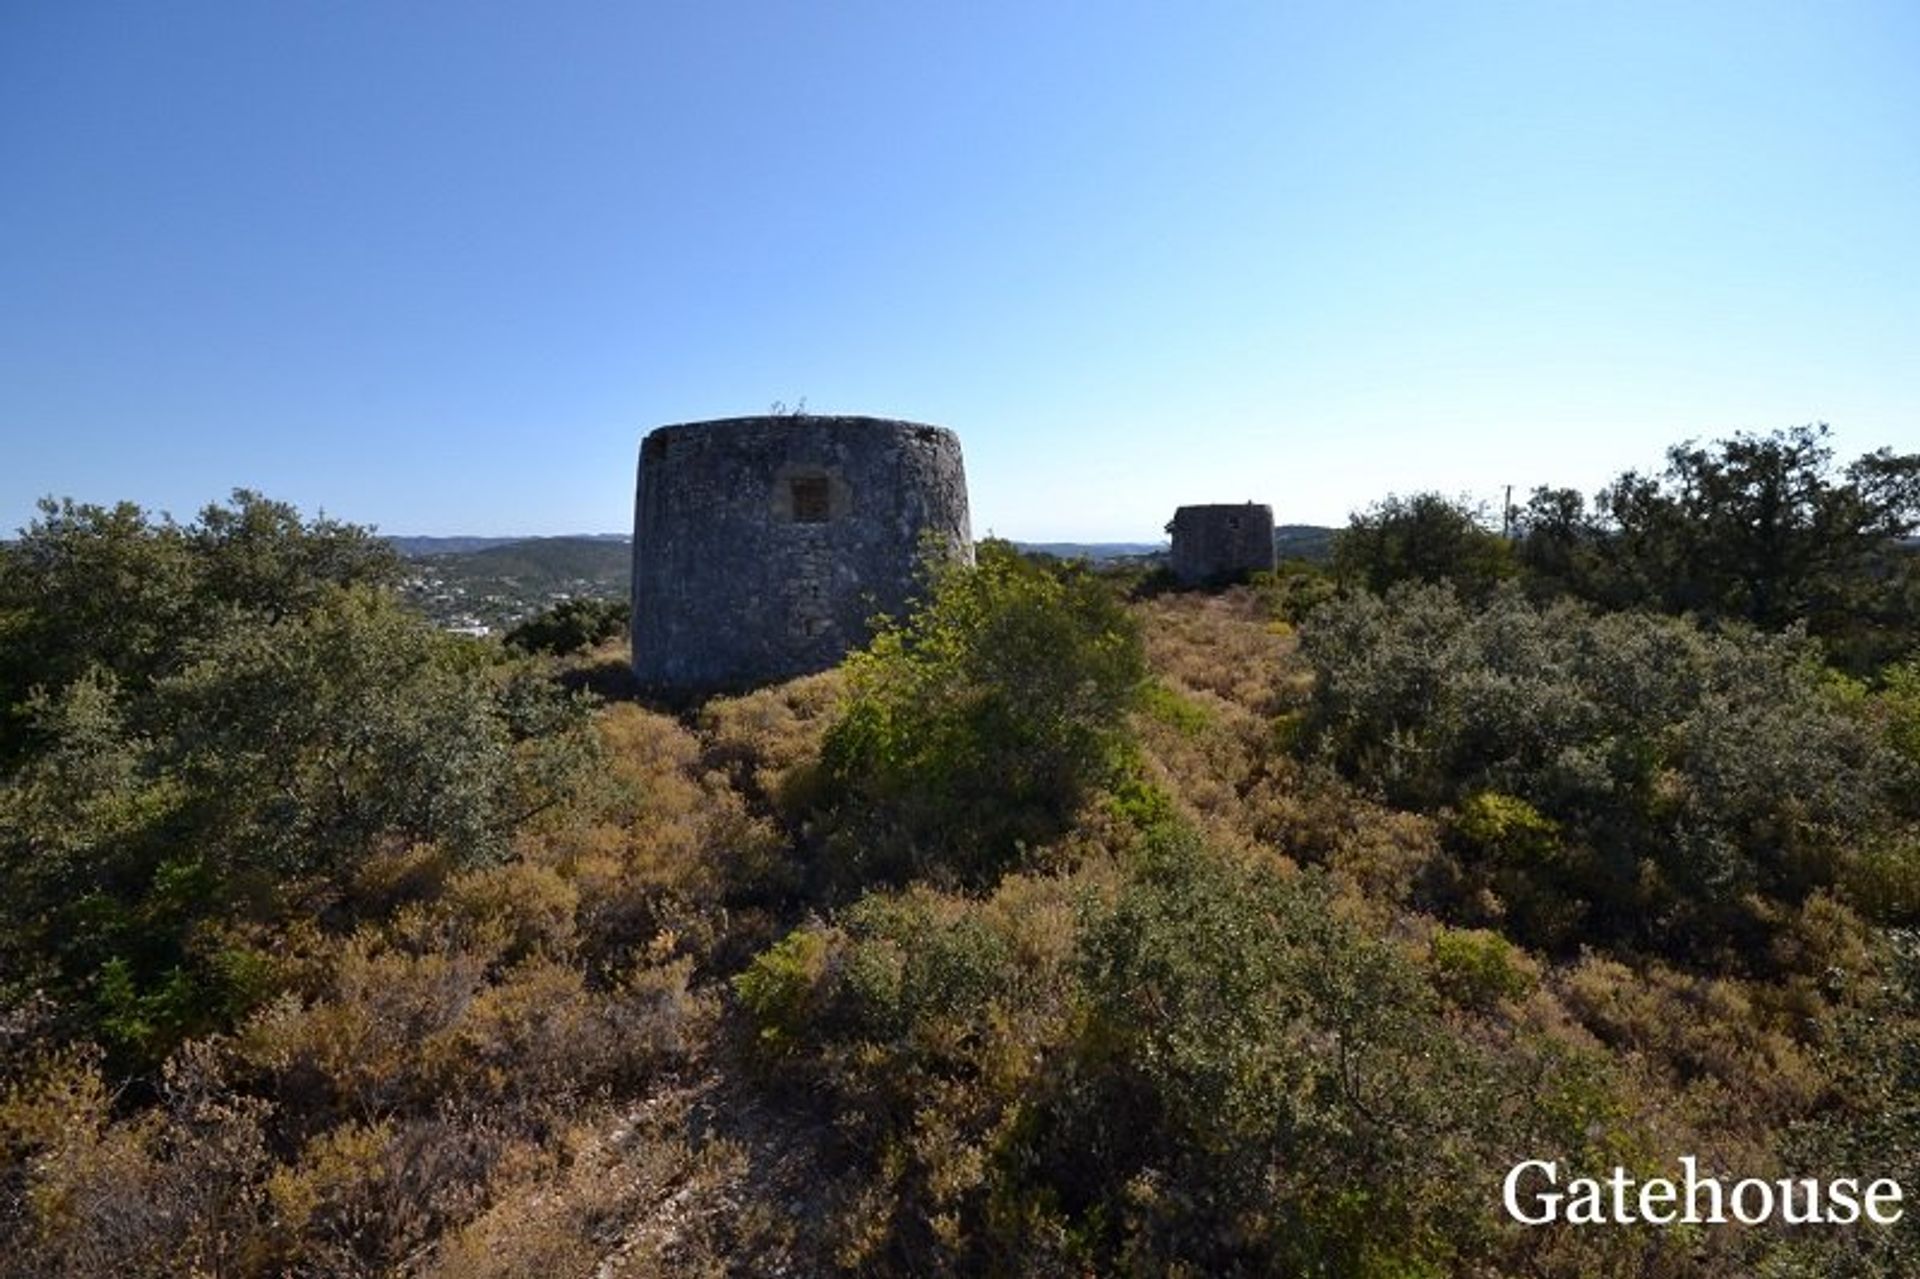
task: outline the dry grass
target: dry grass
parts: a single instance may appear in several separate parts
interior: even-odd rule
[[[846,689],[843,675],[837,670],[800,678],[740,696],[713,699],[700,710],[696,725],[707,767],[724,772],[732,786],[761,813],[784,818],[792,817],[811,766],[818,760],[823,737]]]
[[[1386,809],[1320,769],[1303,764],[1292,753],[1293,738],[1313,682],[1290,627],[1271,620],[1252,592],[1238,588],[1221,594],[1167,594],[1139,603],[1150,661],[1157,683],[1136,723],[1151,778],[1177,800],[1187,816],[1219,847],[1278,851],[1294,861],[1327,866],[1382,923],[1410,903],[1415,885],[1440,853],[1436,823],[1427,817]]]
[[[640,1279],[653,1276],[812,1275],[824,1269],[815,1244],[827,1184],[820,1158],[821,1132],[788,1116],[771,1114],[762,1101],[709,1075],[691,1083],[673,1083],[625,1110],[584,1115],[566,1135],[555,1158],[527,1166],[513,1183],[502,1186],[489,1210],[447,1237],[421,1274],[439,1279],[503,1279],[540,1276]]]
[[[1281,715],[1302,705],[1311,684],[1310,672],[1298,657],[1295,635],[1287,624],[1270,620],[1254,594],[1246,588],[1235,588],[1220,594],[1164,594],[1135,604],[1143,625],[1149,663],[1162,679],[1186,692],[1209,694],[1263,719]]]

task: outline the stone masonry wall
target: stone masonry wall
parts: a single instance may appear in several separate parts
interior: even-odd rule
[[[959,439],[943,427],[862,417],[785,416],[726,419],[662,427],[648,434],[641,447],[636,496],[632,631],[634,670],[641,684],[658,689],[709,690],[768,682],[830,667],[870,637],[868,621],[877,612],[898,614],[913,594],[924,539],[928,534],[951,555],[972,557],[966,488]]]
[[[1271,571],[1275,566],[1273,515],[1269,505],[1251,504],[1181,506],[1166,529],[1172,535],[1171,568],[1176,578],[1187,585],[1214,584],[1240,579],[1255,571]]]

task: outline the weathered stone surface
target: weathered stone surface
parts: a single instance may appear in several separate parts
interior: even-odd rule
[[[1180,506],[1166,529],[1172,535],[1171,568],[1177,579],[1186,584],[1217,584],[1237,580],[1257,571],[1271,571],[1275,566],[1273,515],[1270,506],[1248,502],[1243,504]]]
[[[913,594],[927,536],[946,553],[969,559],[973,553],[960,442],[951,430],[917,423],[849,416],[781,416],[726,419],[661,427],[647,435],[640,450],[634,535],[632,640],[635,676],[647,687],[672,690],[710,690],[773,681],[827,668],[870,638],[869,619],[877,613],[898,614]]]

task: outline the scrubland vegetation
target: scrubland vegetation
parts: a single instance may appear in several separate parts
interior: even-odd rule
[[[0,561],[0,1273],[27,1275],[739,1274],[1904,1275],[1920,1269],[1916,1228],[1521,1227],[1500,1212],[1500,1178],[1521,1158],[1664,1175],[1683,1153],[1726,1176],[1892,1176],[1920,1190],[1920,571],[1895,542],[1920,519],[1920,459],[1880,454],[1835,471],[1814,431],[1676,450],[1666,477],[1622,477],[1592,512],[1568,494],[1538,494],[1506,538],[1445,498],[1396,498],[1356,517],[1328,572],[1301,565],[1219,594],[1130,593],[1128,579],[1024,559],[999,543],[929,579],[926,602],[838,671],[666,713],[619,696],[619,645],[578,652],[604,620],[569,616],[513,648],[437,633],[396,601],[392,556],[364,534],[242,493],[183,527],[122,508],[51,506]]]

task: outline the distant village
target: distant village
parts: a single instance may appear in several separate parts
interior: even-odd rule
[[[630,593],[630,538],[621,536],[518,539],[443,539],[449,542],[484,544],[470,549],[438,550],[419,549],[439,539],[393,539],[410,564],[401,588],[408,600],[441,629],[474,636],[499,634],[531,616],[571,598],[625,599]],[[1030,552],[1118,565],[1135,563],[1148,569],[1166,562],[1167,546],[1142,543],[1021,543]],[[539,563],[503,562],[505,548],[542,553]]]
[[[458,633],[481,636],[501,633],[529,617],[566,600],[576,598],[625,599],[630,585],[630,538],[581,536],[525,539],[391,539],[408,561],[409,570],[401,585],[405,597],[437,626]]]
[[[535,538],[389,538],[408,560],[409,569],[401,588],[411,603],[443,630],[480,637],[499,634],[531,616],[571,598],[626,599],[630,591],[630,538],[622,534]],[[1169,545],[1165,542],[1015,542],[1024,552],[1066,559],[1082,559],[1109,567],[1151,569],[1167,565]],[[1332,530],[1320,526],[1280,525],[1274,535],[1277,558],[1319,561],[1325,558]],[[540,552],[538,561],[530,565],[524,558],[530,550]],[[510,558],[506,547],[522,558]]]

